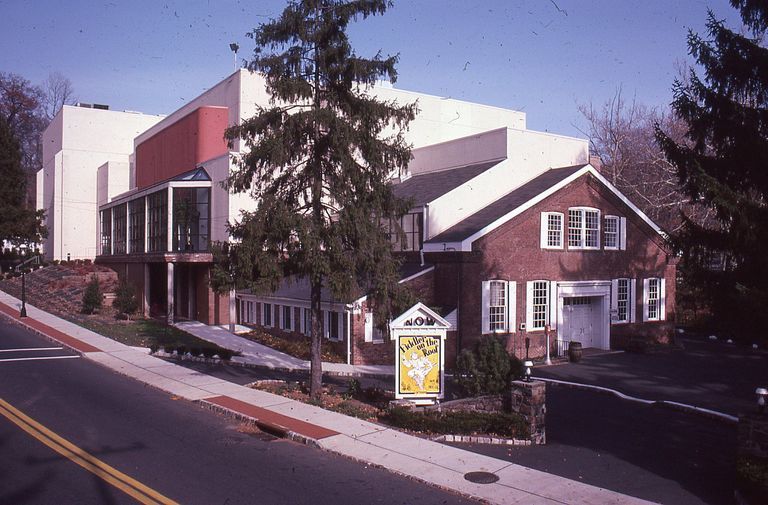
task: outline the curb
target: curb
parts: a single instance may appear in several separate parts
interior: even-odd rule
[[[202,408],[224,415],[257,427],[263,431],[281,438],[289,439],[312,447],[321,448],[318,440],[298,433],[290,430],[280,425],[263,421],[257,419],[237,411],[214,404],[204,399],[192,401]]]
[[[22,318],[14,317],[1,311],[0,312],[0,319],[4,319],[10,323],[21,327],[49,341],[60,345],[72,352],[76,353],[82,357],[85,357],[86,353],[75,348],[51,336],[44,332],[25,323]]]
[[[490,437],[470,435],[460,435],[447,434],[429,438],[429,440],[437,442],[462,443],[469,443],[489,445],[529,446],[533,445],[531,440],[518,439],[514,438]]]
[[[648,405],[666,407],[677,411],[696,414],[712,419],[733,424],[738,424],[739,417],[705,408],[668,400],[648,400],[632,396],[610,388],[605,387],[546,378],[538,377],[532,377],[534,379],[560,386],[590,391],[595,391],[610,394],[622,399]]]

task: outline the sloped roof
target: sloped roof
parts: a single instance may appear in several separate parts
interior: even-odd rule
[[[259,295],[268,298],[275,298],[308,301],[310,300],[311,288],[309,281],[306,277],[291,276],[283,279],[277,290],[269,294]],[[430,269],[434,266],[430,264],[422,265],[418,263],[403,263],[400,267],[399,275],[401,280],[408,278]],[[340,300],[334,297],[331,291],[327,286],[323,286],[321,293],[321,302],[326,303],[349,303],[362,296],[362,293],[352,294],[349,300]],[[245,294],[251,294],[251,290],[240,290],[239,292]]]
[[[393,189],[396,196],[403,199],[413,199],[413,206],[420,206],[433,201],[501,162],[500,160],[464,166],[452,169],[432,172],[413,176],[395,185]]]
[[[551,169],[547,171],[504,196],[429,240],[426,243],[459,242],[468,238],[500,218],[524,204],[538,195],[572,175],[588,165],[576,165],[567,167]]]

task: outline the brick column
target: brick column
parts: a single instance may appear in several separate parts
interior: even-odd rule
[[[520,380],[512,381],[511,388],[511,411],[522,416],[529,428],[532,444],[546,444],[545,416],[546,410],[546,386],[544,382],[540,381],[527,382]]]

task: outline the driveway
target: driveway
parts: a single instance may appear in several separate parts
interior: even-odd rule
[[[755,389],[759,386],[768,386],[768,352],[718,341],[711,341],[706,338],[686,337],[678,340],[684,349],[671,349],[646,354],[626,353],[616,353],[588,356],[579,363],[567,363],[550,366],[539,366],[534,369],[534,376],[607,387],[641,399],[674,401],[721,412],[735,416],[753,410],[756,404]]]

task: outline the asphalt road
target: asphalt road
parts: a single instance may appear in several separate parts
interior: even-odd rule
[[[461,497],[309,447],[245,428],[234,421],[124,377],[79,357],[46,360],[0,361],[0,412],[15,408],[94,457],[136,481],[173,500],[193,504],[299,504],[420,503],[426,504],[471,503]],[[135,502],[127,494],[61,455],[0,415],[0,504],[119,504]],[[50,342],[0,320],[0,350],[53,347]],[[0,352],[0,359],[72,355],[64,350]]]
[[[733,497],[736,427],[723,422],[662,407],[649,406],[623,400],[609,395],[561,387],[547,386],[547,444],[543,446],[516,447],[467,444],[453,445],[589,484],[660,503],[672,505],[731,505]]]

